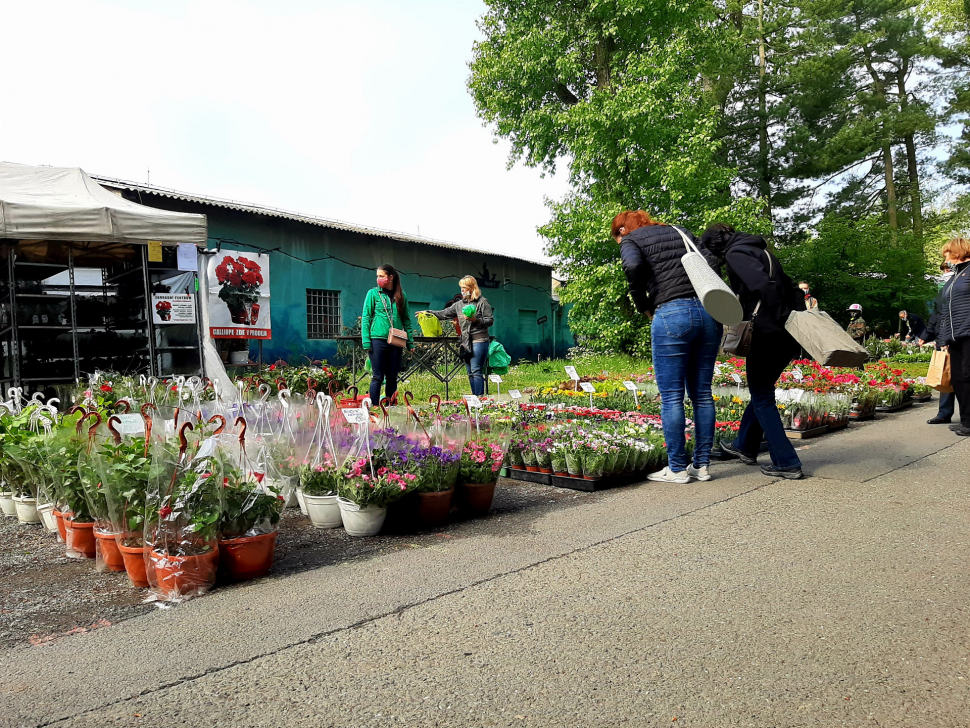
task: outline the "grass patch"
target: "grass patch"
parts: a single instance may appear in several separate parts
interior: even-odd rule
[[[561,359],[524,363],[510,367],[508,373],[503,375],[502,392],[529,387],[544,387],[569,380],[563,368],[569,364],[575,367],[579,375],[598,375],[605,371],[612,375],[623,376],[636,373],[646,373],[651,364],[649,360],[623,355],[593,355],[569,360]],[[444,396],[444,385],[430,374],[422,372],[414,375],[406,382],[399,385],[400,390],[413,392],[416,401],[425,401],[433,394]],[[453,400],[471,392],[467,376],[460,374],[449,384],[449,395]],[[490,392],[495,393],[495,383],[489,383]]]

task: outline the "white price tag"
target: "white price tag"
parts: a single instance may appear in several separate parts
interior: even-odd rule
[[[113,416],[120,420],[116,429],[121,434],[126,435],[141,434],[145,431],[144,421],[141,415],[137,414],[121,414]]]
[[[510,394],[511,398],[516,400],[522,398],[521,392],[518,389],[514,389],[509,391],[509,396]]]
[[[804,377],[801,371],[797,367],[792,370],[792,374],[794,379],[799,382],[803,381]]]
[[[720,365],[716,364],[714,367],[714,375],[719,377],[722,373],[720,366]]]
[[[166,435],[175,435],[175,420],[164,420],[164,426],[163,428]]]
[[[731,377],[736,383],[741,384],[742,380],[740,376],[737,372],[732,372]]]
[[[589,382],[581,382],[580,385],[581,389],[586,392],[591,393],[595,392],[595,388],[593,384]]]
[[[474,408],[481,408],[482,404],[478,396],[474,395],[465,395],[464,398],[469,407]]]
[[[571,380],[576,381],[580,378],[574,366],[564,366],[565,373],[569,376]]]
[[[501,383],[504,381],[503,380],[501,376],[497,374],[490,374],[489,376],[489,380],[494,383]]]
[[[623,381],[623,384],[626,389],[630,391],[635,391],[638,389],[636,383],[629,381]]]
[[[366,424],[368,420],[368,412],[362,408],[346,408],[341,410],[346,421],[351,424],[360,425]]]

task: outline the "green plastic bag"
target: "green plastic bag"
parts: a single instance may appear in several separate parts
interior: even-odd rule
[[[507,374],[511,362],[511,358],[502,345],[497,341],[492,341],[489,346],[488,357],[488,367],[490,372],[498,374]]]
[[[425,313],[416,313],[417,319],[424,336],[429,337],[441,337],[443,333],[439,320],[434,315]]]
[[[476,307],[472,304],[468,304],[463,307],[462,311],[465,317],[469,318],[473,317],[476,311]]]

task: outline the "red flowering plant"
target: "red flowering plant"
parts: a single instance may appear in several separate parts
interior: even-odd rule
[[[171,310],[172,306],[171,302],[162,300],[156,303],[155,308],[160,312],[166,310]]]
[[[215,271],[217,279],[221,286],[218,297],[225,302],[230,309],[241,309],[257,303],[259,299],[259,287],[264,281],[259,264],[252,260],[243,256],[236,258],[225,256],[220,264],[216,266]]]

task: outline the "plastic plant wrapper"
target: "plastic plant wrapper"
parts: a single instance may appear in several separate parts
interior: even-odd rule
[[[178,601],[204,594],[214,584],[219,560],[217,536],[222,510],[223,477],[217,451],[217,436],[224,425],[220,424],[213,430],[209,424],[197,431],[187,422],[180,427],[177,439],[156,440],[152,444],[152,471],[146,499],[145,541],[148,579],[153,593],[160,599]]]
[[[506,454],[511,437],[511,430],[500,430],[493,432],[473,432],[463,445],[459,467],[459,483],[466,484],[475,484],[488,483],[496,480]]]
[[[109,419],[109,429],[113,430],[112,437],[103,442],[93,453],[92,460],[101,480],[101,486],[107,506],[107,515],[111,531],[117,534],[118,544],[130,548],[143,547],[146,501],[151,465],[149,447],[152,437],[153,419],[144,416],[144,430],[142,434],[117,435],[117,418]]]
[[[58,505],[66,523],[77,524],[94,524],[94,519],[86,498],[78,467],[81,457],[87,446],[89,438],[94,436],[101,421],[101,416],[94,412],[84,412],[80,417],[66,416],[58,434],[52,443],[54,447],[49,450],[57,495]],[[67,532],[66,555],[70,558],[87,558],[85,551],[76,547],[74,531],[68,527]],[[69,427],[72,420],[75,424],[73,428]]]
[[[237,418],[235,425],[238,429],[238,435],[223,434],[218,437],[217,455],[220,461],[223,480],[222,507],[219,529],[221,539],[236,539],[273,533],[277,529],[282,511],[289,492],[282,492],[283,482],[280,478],[268,477],[276,471],[264,448],[254,459],[247,451],[246,435],[248,427],[244,418]]]
[[[88,440],[79,452],[77,471],[82,495],[94,524],[94,534],[110,535],[114,542],[119,531],[113,523],[100,470],[97,463],[97,453],[111,437],[109,429],[101,422],[100,415],[95,415],[95,421],[88,429]],[[102,540],[95,537],[96,554],[95,569],[101,572],[108,570],[103,551]]]
[[[317,398],[318,415],[316,427],[300,470],[300,485],[305,495],[316,496],[334,495],[346,471],[347,462],[358,457],[363,450],[366,457],[370,434],[369,424],[355,425],[349,423],[338,411],[336,417],[331,417],[330,413],[334,410],[333,400],[324,394]]]

